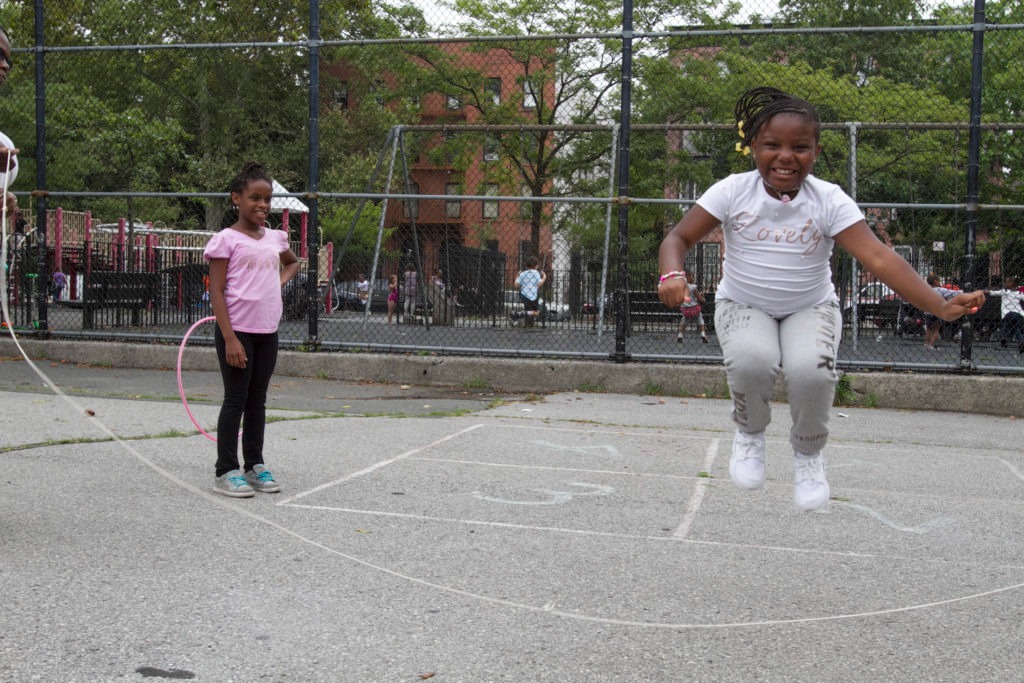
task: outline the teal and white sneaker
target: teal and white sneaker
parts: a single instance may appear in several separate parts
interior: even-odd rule
[[[268,493],[280,492],[280,487],[269,470],[262,464],[255,464],[253,469],[245,473],[245,478],[252,490]]]
[[[234,497],[251,497],[255,495],[253,488],[248,485],[245,478],[240,470],[235,469],[215,478],[214,487],[214,491],[223,495]]]

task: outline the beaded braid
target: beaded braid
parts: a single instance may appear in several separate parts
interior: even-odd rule
[[[815,107],[807,101],[771,87],[757,87],[745,92],[738,100],[735,109],[735,114],[739,137],[744,141],[736,143],[736,150],[746,155],[750,153],[749,141],[756,137],[762,125],[778,114],[789,113],[803,116],[815,125],[815,134],[816,140],[820,133],[820,117]]]

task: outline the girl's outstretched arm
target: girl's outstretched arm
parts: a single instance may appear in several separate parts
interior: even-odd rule
[[[682,271],[688,251],[698,242],[720,224],[720,221],[695,203],[687,212],[675,227],[664,237],[659,250],[659,268],[661,274]],[[685,278],[680,277],[665,280],[658,285],[658,297],[665,305],[674,308],[689,300],[689,288]]]
[[[953,321],[964,315],[976,313],[986,299],[983,291],[960,294],[947,301],[931,287],[901,256],[878,240],[865,221],[860,221],[836,235],[836,242],[856,259],[868,270],[913,305],[946,321]]]

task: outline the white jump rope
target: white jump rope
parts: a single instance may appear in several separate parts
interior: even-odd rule
[[[14,329],[7,303],[6,272],[0,279],[0,305],[11,337],[25,361],[53,392],[67,403],[78,416],[84,417],[142,463],[178,486],[214,504],[268,526],[299,541],[372,570],[415,584],[458,596],[504,607],[545,614],[573,620],[619,626],[667,629],[716,629],[846,620],[908,612],[958,603],[1024,588],[1024,582],[960,597],[914,605],[861,613],[759,621],[718,623],[680,623],[650,622],[600,617],[555,609],[554,603],[539,606],[475,593],[428,581],[381,566],[339,551],[298,533],[230,501],[201,489],[181,479],[155,463],[117,435],[98,418],[94,410],[85,407],[60,389],[29,357],[20,344]],[[3,238],[0,242],[0,262],[7,264],[7,210],[6,195],[12,172],[3,173],[3,207],[0,211]],[[193,325],[183,338],[178,357],[178,374],[179,390],[189,416],[206,437],[215,440],[197,424],[185,400],[181,379],[181,358],[189,335],[200,325],[214,318],[204,318]],[[8,150],[6,163],[9,168],[12,153]]]

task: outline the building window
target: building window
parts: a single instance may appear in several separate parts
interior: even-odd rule
[[[494,219],[498,218],[499,212],[499,201],[484,201],[482,204],[482,217],[485,219]],[[498,196],[499,192],[499,188],[497,184],[493,183],[486,183],[484,186],[484,196]]]
[[[347,110],[349,107],[349,102],[348,81],[339,81],[334,89],[332,97],[334,105],[341,110]]]
[[[445,216],[448,218],[459,218],[461,215],[461,201],[457,199],[452,200],[446,200],[445,205]],[[447,183],[445,187],[445,195],[459,195],[460,193],[459,183]]]
[[[523,82],[523,109],[533,110],[537,108],[537,100],[533,86],[533,85],[529,80]]]
[[[406,217],[411,218],[418,218],[419,216],[418,210],[419,204],[418,199],[407,199],[405,202],[405,209]],[[420,194],[420,189],[418,183],[412,182],[409,185],[409,194]]]
[[[483,161],[497,161],[499,158],[499,142],[497,137],[492,134],[485,134],[483,149]]]
[[[492,102],[495,106],[500,105],[501,99],[501,78],[493,77],[488,79],[484,90],[490,95]]]
[[[458,134],[454,131],[446,130],[443,132],[444,146],[444,156],[445,160],[449,165],[454,163],[457,153],[457,145],[455,144]]]
[[[533,202],[523,201],[520,204],[520,219],[529,221],[532,217],[532,210]],[[525,197],[533,196],[529,185],[523,184],[520,189],[520,196]]]
[[[451,110],[455,110],[460,109],[462,105],[460,99],[457,95],[447,94],[446,97],[446,103],[447,109]]]

